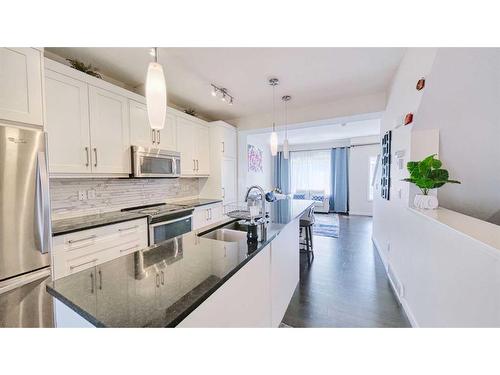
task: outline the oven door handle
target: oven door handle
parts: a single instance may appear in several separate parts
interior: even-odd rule
[[[192,215],[184,216],[181,218],[174,219],[169,221],[164,221],[152,224],[150,224],[150,227],[154,228],[155,227],[163,225],[165,225],[177,222],[182,221],[186,219],[192,218],[193,215],[191,214]]]

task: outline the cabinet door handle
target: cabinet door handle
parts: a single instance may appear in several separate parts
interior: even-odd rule
[[[87,147],[85,147],[86,157],[86,167],[88,167],[90,163],[90,161],[89,148]]]
[[[196,170],[196,161],[197,160],[193,159],[193,172],[197,171]]]
[[[224,200],[225,196],[225,188],[222,188],[222,197]]]
[[[102,273],[100,269],[99,270],[98,272],[99,276],[99,289],[102,290]]]
[[[196,160],[196,171],[199,171],[199,162],[200,161]]]
[[[164,272],[162,269],[161,274],[161,285],[162,285],[166,284],[164,283],[165,279],[164,276]]]
[[[81,266],[88,264],[93,263],[99,260],[97,259],[99,258],[95,258],[89,261],[78,264],[79,265],[74,265],[70,266],[70,270],[72,270]]]
[[[97,167],[98,165],[98,161],[97,148],[94,148],[95,160],[94,167]]]
[[[93,239],[97,237],[96,235],[92,235],[84,238],[73,240],[68,240],[68,243],[71,244],[72,244],[84,241]]]
[[[158,273],[157,272],[155,277],[156,279],[156,286],[159,287],[160,287],[160,277]]]
[[[161,131],[157,130],[157,144],[159,145],[161,142],[160,136],[160,132]]]
[[[90,273],[91,283],[91,294],[94,294],[95,284],[94,273],[92,272]]]
[[[129,251],[133,249],[138,248],[139,245],[135,245],[126,249],[121,249],[120,252],[121,253]]]
[[[152,128],[151,133],[152,142],[153,144],[157,143],[155,141],[155,130],[153,129]]]
[[[225,153],[225,143],[226,142],[222,141],[222,153]]]
[[[136,226],[133,226],[125,228],[119,228],[118,230],[119,232],[126,231],[134,229],[137,229],[138,227],[138,225],[134,225]]]

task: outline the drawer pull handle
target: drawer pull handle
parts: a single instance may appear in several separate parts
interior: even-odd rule
[[[136,226],[133,226],[125,228],[119,228],[118,231],[123,232],[121,231],[126,231],[134,229],[137,229],[138,227],[138,225],[134,225]]]
[[[138,245],[135,245],[126,249],[121,249],[120,252],[121,253],[129,251],[133,249],[138,248]]]
[[[77,265],[72,265],[70,266],[70,270],[72,270],[76,268],[80,267],[87,264],[93,263],[98,261],[98,258],[95,258],[91,260],[86,262],[81,263]]]
[[[71,244],[72,244],[84,241],[93,239],[97,237],[96,235],[92,235],[84,238],[73,240],[68,240],[68,243]]]
[[[164,271],[161,271],[161,285],[164,285],[165,278],[164,277]]]

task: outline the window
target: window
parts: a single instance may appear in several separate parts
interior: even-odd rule
[[[376,156],[371,156],[369,159],[369,166],[368,171],[369,169],[368,184],[368,199],[369,201],[373,201],[374,193],[374,186],[371,184],[374,180],[374,176],[377,158]]]
[[[290,153],[290,171],[291,193],[304,192],[308,195],[312,192],[318,192],[330,195],[331,177],[331,154],[330,150],[318,150],[316,151],[299,151]]]

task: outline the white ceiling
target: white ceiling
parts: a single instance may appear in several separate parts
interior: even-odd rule
[[[293,95],[293,105],[297,108],[303,106],[386,91],[404,53],[404,48],[160,48],[159,59],[164,66],[170,102],[182,107],[193,107],[201,114],[211,119],[220,119],[225,120],[269,112],[271,108],[272,92],[266,81],[275,75],[281,83],[276,92],[279,98],[285,94]],[[101,73],[133,87],[139,86],[144,83],[147,65],[152,59],[149,48],[75,48],[47,48],[47,50],[66,58],[76,58],[96,66]],[[234,106],[230,106],[210,95],[210,83],[225,87],[235,98]]]
[[[378,135],[380,134],[380,119],[369,119],[371,120],[355,121],[310,127],[304,124],[301,128],[288,130],[288,139],[290,145],[298,145],[316,143],[327,143],[333,141],[358,137]],[[281,126],[278,136],[279,144],[282,145],[284,138],[284,130]]]

